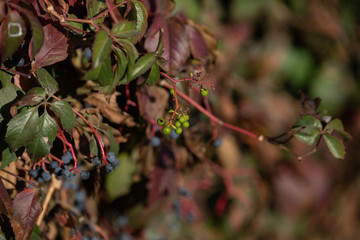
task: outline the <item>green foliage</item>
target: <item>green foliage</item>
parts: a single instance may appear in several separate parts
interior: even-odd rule
[[[66,131],[71,132],[75,125],[75,121],[74,114],[70,105],[66,101],[62,100],[61,101],[57,101],[50,103],[49,104],[50,109],[59,117],[61,122],[62,128]]]

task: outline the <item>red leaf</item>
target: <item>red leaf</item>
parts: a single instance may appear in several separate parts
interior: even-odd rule
[[[153,22],[147,34],[145,42],[145,49],[149,52],[154,52],[158,44],[159,34],[159,30],[163,29],[164,52],[162,56],[166,61],[162,66],[165,71],[172,75],[176,75],[181,69],[190,55],[190,50],[189,39],[184,26],[182,22],[178,19],[174,17],[165,19],[161,16],[156,16],[153,20]]]
[[[68,55],[67,51],[68,45],[68,41],[67,37],[50,24],[48,24],[43,28],[45,37],[44,42],[39,52],[35,56],[35,62],[33,66],[33,70],[46,66],[51,65],[58,62],[66,59]]]
[[[11,220],[11,225],[15,234],[15,239],[29,239],[34,226],[42,210],[41,204],[40,191],[34,188],[30,188],[23,191],[16,195],[15,199],[13,201],[13,207],[14,211]]]
[[[191,54],[196,58],[204,62],[205,63],[207,62],[209,57],[209,53],[206,42],[201,34],[195,26],[190,25],[186,25],[186,31],[189,37],[190,41],[190,46]]]
[[[7,192],[5,187],[3,183],[1,177],[0,180],[0,215],[3,214],[9,217],[11,216],[12,212],[13,212],[12,201],[8,193]]]

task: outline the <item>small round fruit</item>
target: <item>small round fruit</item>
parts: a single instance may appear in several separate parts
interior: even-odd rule
[[[189,115],[185,114],[187,115],[184,115],[184,116],[187,122],[189,119]]]
[[[180,116],[178,119],[179,122],[182,123],[186,121],[186,118],[184,116]]]
[[[160,145],[161,143],[161,142],[160,138],[159,138],[155,136],[156,137],[151,138],[150,142],[152,146],[156,147]]]
[[[175,92],[174,88],[171,88],[170,90],[170,94],[173,95],[175,94]]]
[[[176,134],[180,135],[182,132],[183,131],[182,128],[178,127],[180,128],[176,128],[175,131]]]
[[[162,130],[163,134],[165,134],[167,135],[171,133],[171,128],[167,126],[165,126],[165,128],[164,126]]]
[[[184,128],[188,128],[189,127],[189,123],[190,122],[186,121],[182,123],[182,125]]]
[[[221,138],[217,138],[213,143],[214,147],[220,147],[222,144],[222,139]]]
[[[174,125],[175,125],[176,129],[177,128],[181,127],[181,123],[178,121],[176,121]]]
[[[204,88],[201,88],[200,90],[200,94],[203,96],[207,96],[208,94],[208,90]]]
[[[163,118],[159,118],[157,119],[157,123],[159,126],[163,126],[165,123],[165,122]]]

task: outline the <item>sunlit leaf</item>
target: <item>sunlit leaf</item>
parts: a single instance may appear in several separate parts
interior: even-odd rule
[[[36,70],[37,78],[39,82],[49,96],[52,96],[58,89],[58,85],[54,78],[44,69],[42,68],[40,68]]]
[[[317,143],[321,135],[320,134],[319,130],[313,130],[309,133],[301,132],[296,133],[295,136],[295,137],[301,141],[310,145],[313,145]]]
[[[61,100],[62,101],[56,101],[49,104],[52,111],[60,117],[61,124],[63,129],[70,133],[74,127],[75,125],[75,119],[74,114],[70,105],[70,104],[65,101]]]
[[[66,36],[55,28],[50,23],[43,28],[45,38],[42,46],[39,52],[35,56],[35,61],[32,69],[37,69],[46,66],[48,66],[66,59],[68,55],[67,51],[68,47],[68,40]]]
[[[11,164],[13,162],[17,160],[17,157],[15,153],[10,152],[10,149],[9,148],[5,148],[2,152],[2,156],[1,159],[2,159],[1,163],[0,170]]]
[[[151,68],[151,70],[148,77],[146,81],[146,84],[151,85],[155,84],[159,81],[160,77],[160,72],[159,68],[157,64],[154,64]]]
[[[111,30],[111,34],[116,37],[121,38],[131,38],[136,36],[140,34],[138,30],[136,28],[136,23],[132,21],[124,21],[117,23]]]
[[[44,113],[40,116],[39,121],[37,125],[37,129],[38,131],[35,137],[28,143],[27,148],[28,153],[34,158],[36,159],[48,155],[52,147],[53,141],[55,140],[58,129],[56,123],[47,112],[48,111],[44,111]]]
[[[147,53],[139,59],[138,60],[135,64],[134,67],[130,73],[130,77],[129,75],[130,81],[136,78],[147,71],[148,70],[155,64],[157,58],[155,54],[156,53]]]
[[[16,195],[15,199],[13,201],[13,207],[14,211],[10,221],[15,235],[15,239],[29,239],[36,222],[42,210],[41,203],[40,191],[35,188],[30,188],[24,190]]]
[[[36,135],[37,131],[36,127],[38,122],[39,117],[38,112],[38,107],[32,107],[23,110],[19,113],[14,116],[9,122],[7,131],[5,137],[6,142],[7,142],[12,150],[15,150],[25,145]]]
[[[328,148],[332,154],[335,158],[339,158],[343,159],[345,156],[345,148],[341,140],[338,138],[329,134],[324,134],[323,137]]]
[[[114,41],[110,38],[109,37],[107,31],[103,29],[96,34],[95,40],[93,46],[92,65],[93,69],[97,68],[107,57],[109,57],[111,50],[112,41]]]
[[[131,39],[131,42],[135,43],[139,41],[142,38],[146,31],[148,26],[147,20],[148,16],[147,10],[143,3],[139,1],[134,0],[132,1],[131,2],[132,6],[132,10],[130,12],[128,16],[130,20],[132,20],[136,21],[136,28],[139,33],[139,34]]]

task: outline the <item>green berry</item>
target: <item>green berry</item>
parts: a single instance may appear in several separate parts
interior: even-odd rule
[[[173,95],[175,94],[175,92],[174,88],[171,88],[170,90],[170,94]]]
[[[165,122],[163,118],[158,118],[157,120],[157,124],[161,126],[162,126],[166,123]]]
[[[186,121],[186,118],[184,116],[180,116],[178,119],[179,122],[182,123]]]
[[[208,94],[208,90],[204,88],[201,88],[200,90],[200,94],[203,96],[207,96]]]
[[[162,133],[167,135],[171,133],[171,128],[167,126],[165,126],[164,128],[163,126]]]
[[[178,127],[180,128],[176,128],[175,130],[176,134],[180,135],[182,132],[183,131],[182,128]]]
[[[176,129],[177,128],[181,127],[181,123],[178,121],[176,121],[174,125],[175,125]]]
[[[190,122],[186,121],[182,123],[182,125],[184,128],[188,128],[189,127],[189,123]]]
[[[185,114],[187,115],[184,115],[184,116],[187,122],[189,119],[189,115]]]

